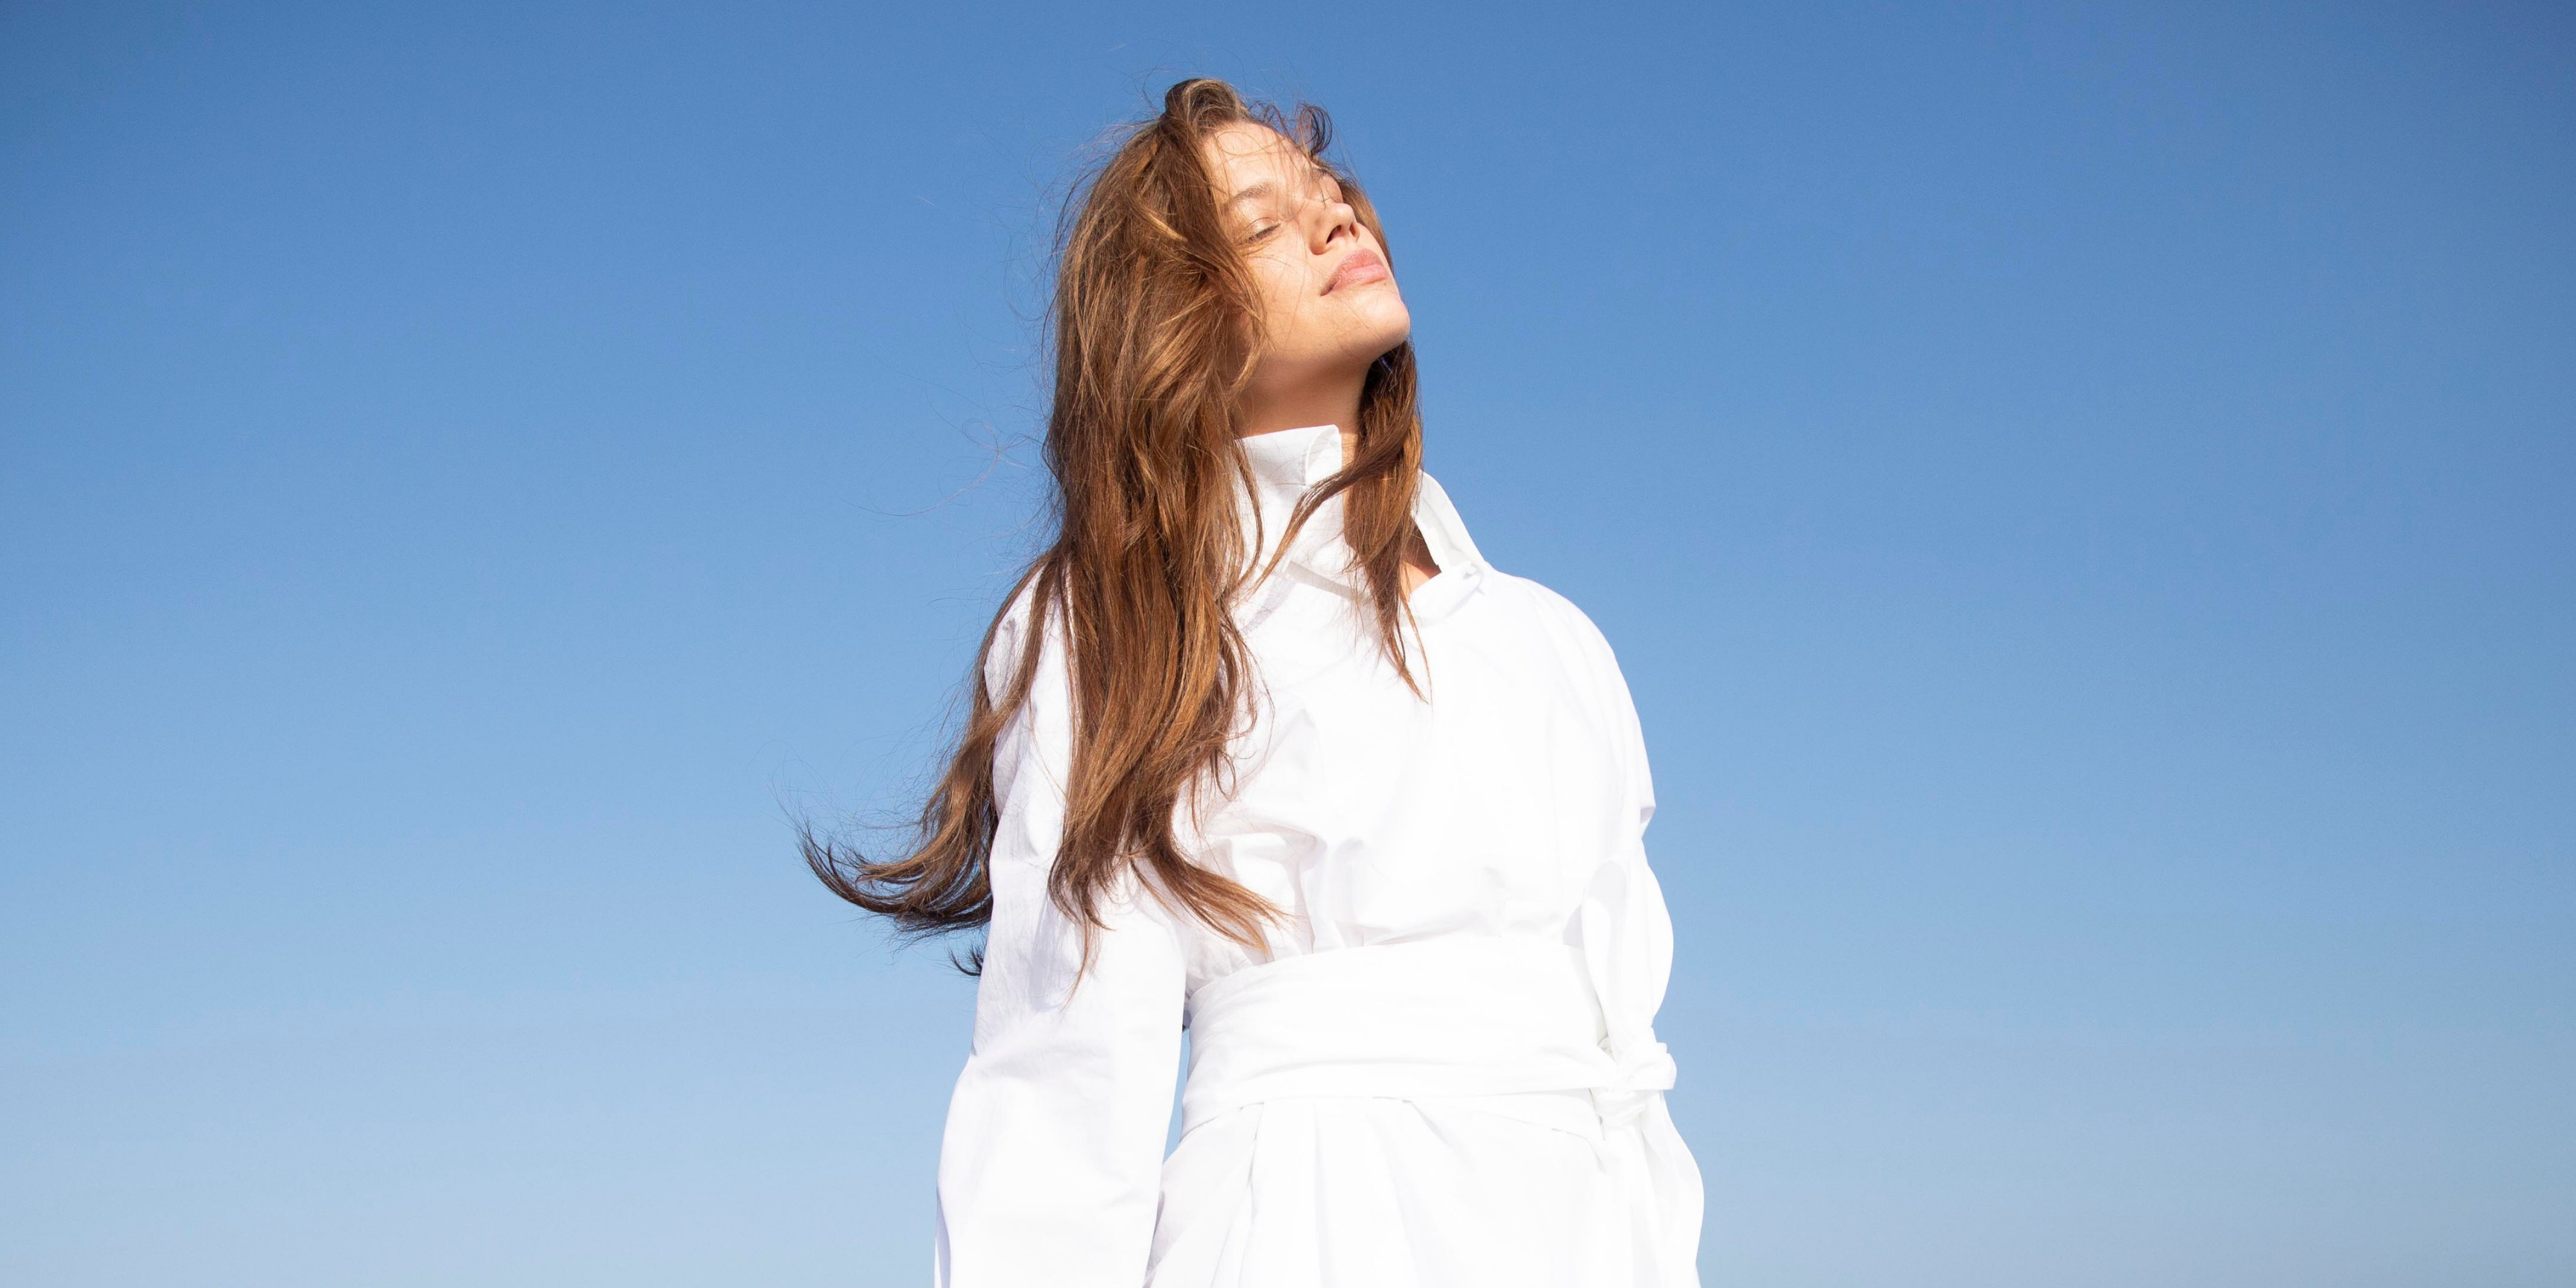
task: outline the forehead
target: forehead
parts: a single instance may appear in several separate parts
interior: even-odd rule
[[[1225,197],[1232,198],[1250,189],[1300,188],[1322,177],[1322,172],[1303,150],[1278,133],[1257,123],[1241,122],[1221,126],[1209,134],[1205,147]]]

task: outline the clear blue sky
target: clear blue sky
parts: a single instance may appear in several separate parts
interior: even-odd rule
[[[1640,698],[1664,807],[1650,838],[1682,935],[1663,1031],[1684,1068],[1673,1106],[1709,1178],[1711,1285],[2559,1288],[2576,1276],[2576,22],[2556,4],[1409,8],[19,4],[0,10],[0,1273],[9,1285],[909,1285],[924,1282],[935,1142],[972,995],[933,952],[894,953],[799,870],[787,811],[883,808],[918,780],[985,618],[1032,539],[1035,308],[1049,197],[1086,143],[1190,72],[1328,105],[1385,213],[1425,366],[1430,461],[1496,563],[1562,589],[1607,630]]]

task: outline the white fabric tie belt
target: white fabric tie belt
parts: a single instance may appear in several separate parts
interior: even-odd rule
[[[1629,1202],[1639,1257],[1627,1282],[1669,1288],[1693,1286],[1703,1192],[1699,1173],[1663,1102],[1676,1074],[1666,1048],[1646,1031],[1625,1042],[1610,1030],[1580,949],[1541,941],[1452,938],[1319,952],[1242,969],[1205,985],[1189,998],[1190,1060],[1182,1101],[1184,1132],[1223,1115],[1271,1100],[1298,1097],[1369,1097],[1454,1101],[1589,1136]]]
[[[1239,970],[1200,988],[1187,1002],[1192,1051],[1183,1099],[1184,1129],[1246,1106],[1282,1097],[1349,1096],[1422,1099],[1589,1091],[1606,1126],[1631,1124],[1674,1079],[1673,1064],[1662,1045],[1646,1039],[1621,1052],[1607,1045],[1603,1014],[1579,949],[1556,943],[1492,938],[1449,939],[1324,951]]]

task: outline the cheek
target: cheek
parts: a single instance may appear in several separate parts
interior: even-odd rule
[[[1255,260],[1254,264],[1266,301],[1275,307],[1283,302],[1293,301],[1301,292],[1303,276],[1298,266],[1285,263],[1274,257],[1265,256]]]
[[[1310,328],[1312,296],[1302,275],[1287,267],[1268,261],[1256,261],[1255,272],[1260,291],[1264,327],[1270,334],[1273,347],[1283,349],[1295,347],[1301,334]]]

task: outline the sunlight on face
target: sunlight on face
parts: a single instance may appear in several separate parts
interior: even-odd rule
[[[1371,363],[1407,339],[1411,320],[1378,240],[1361,222],[1336,181],[1278,133],[1256,124],[1220,127],[1207,145],[1228,215],[1260,289],[1264,338],[1247,393],[1247,401],[1294,401],[1303,387],[1362,379]]]

